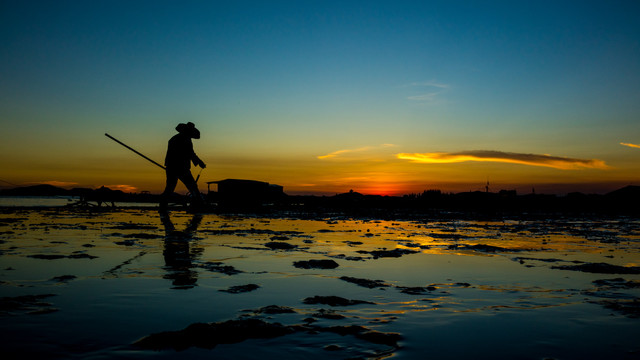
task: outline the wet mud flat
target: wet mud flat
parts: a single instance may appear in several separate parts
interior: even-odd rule
[[[640,220],[624,217],[596,219],[569,218],[503,219],[498,220],[446,219],[379,220],[374,218],[216,215],[178,212],[162,213],[149,209],[86,211],[56,208],[34,210],[14,208],[0,210],[0,327],[3,358],[200,359],[301,359],[465,358],[488,359],[576,359],[599,358],[634,359],[640,355]]]

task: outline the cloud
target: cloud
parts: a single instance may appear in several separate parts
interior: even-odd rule
[[[439,83],[435,81],[429,81],[425,82],[415,82],[408,84],[404,85],[404,87],[435,87],[439,88],[446,89],[450,87],[448,84]]]
[[[445,84],[434,81],[429,81],[425,82],[416,82],[404,85],[404,87],[419,88],[435,88],[439,91],[432,91],[427,93],[416,95],[409,96],[406,98],[413,101],[424,102],[434,102],[437,100],[437,96],[449,89],[451,87],[447,84]]]
[[[604,161],[593,159],[580,159],[537,154],[527,154],[485,150],[477,150],[473,151],[466,151],[454,153],[441,152],[423,153],[402,153],[395,155],[399,159],[408,160],[419,163],[456,163],[469,161],[486,162],[498,162],[520,164],[524,165],[548,167],[564,170],[573,170],[586,168],[603,169],[609,168]]]
[[[640,145],[628,143],[621,142],[620,144],[624,146],[635,148],[640,148]]]
[[[396,145],[392,144],[383,144],[378,146],[367,146],[355,149],[350,149],[338,150],[325,155],[317,156],[317,158],[322,160],[327,159],[333,158],[347,154],[354,153],[359,153],[373,150],[383,148],[392,147]]]

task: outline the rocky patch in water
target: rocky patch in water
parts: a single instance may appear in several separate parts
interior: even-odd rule
[[[299,246],[279,241],[273,241],[265,244],[266,247],[273,250],[292,250],[297,248]]]
[[[58,283],[64,283],[68,282],[77,278],[75,275],[63,275],[61,276],[56,276],[49,280],[50,281]]]
[[[373,354],[375,359],[384,354],[388,355],[399,348],[398,343],[403,337],[397,333],[385,333],[362,326],[356,325],[323,327],[306,324],[302,325],[285,325],[275,322],[271,323],[260,319],[250,318],[213,323],[194,323],[182,330],[161,332],[149,335],[133,343],[134,347],[151,350],[164,350],[171,349],[179,351],[194,347],[212,349],[221,344],[232,344],[251,339],[271,339],[297,333],[304,333],[308,336],[323,333],[333,333],[342,336],[351,336],[369,343],[388,346],[392,348],[372,353],[368,352],[369,357]]]
[[[313,259],[306,261],[297,261],[292,264],[297,268],[306,269],[333,269],[338,268],[339,264],[333,260],[323,259],[317,260]]]
[[[596,280],[592,283],[599,288],[618,289],[627,289],[640,288],[640,281],[632,280],[628,281],[622,278],[616,278],[612,279],[606,279]]]
[[[381,280],[372,280],[360,278],[351,277],[347,276],[343,276],[339,278],[341,280],[355,284],[362,287],[371,288],[369,289],[375,288],[379,288],[388,287],[392,285],[388,284]]]
[[[45,314],[58,311],[58,309],[53,307],[51,303],[45,302],[42,300],[56,295],[54,294],[41,294],[39,295],[27,295],[12,297],[0,297],[0,316],[27,314],[33,315],[38,314]]]
[[[347,306],[365,304],[376,304],[371,302],[360,300],[353,300],[340,297],[336,296],[314,296],[303,299],[304,304],[319,304],[328,305],[333,307],[338,306]]]
[[[134,345],[145,349],[156,350],[172,349],[177,350],[184,350],[191,347],[197,347],[209,349],[213,349],[220,344],[231,344],[241,342],[250,339],[263,339],[274,338],[294,333],[296,329],[289,326],[285,326],[279,323],[269,323],[259,319],[252,319],[231,320],[217,323],[195,323],[182,330],[176,331],[170,331],[153,334],[145,337],[135,342]]]
[[[260,288],[260,286],[256,284],[245,284],[247,285],[243,285],[233,286],[227,289],[223,289],[218,291],[225,292],[234,294],[250,292],[256,290]]]
[[[218,262],[206,262],[198,266],[209,271],[216,272],[228,275],[234,275],[238,274],[243,273],[243,271],[235,269],[233,266],[227,265],[222,264],[224,263]]]
[[[356,252],[364,254],[370,254],[374,259],[383,258],[398,258],[404,255],[411,254],[419,253],[419,251],[407,249],[396,248],[392,250],[382,249],[369,251],[361,250]]]
[[[258,314],[266,314],[273,315],[278,314],[297,313],[293,308],[285,306],[274,305],[270,305],[254,310],[245,310],[247,311],[257,315]]]
[[[74,253],[69,255],[55,254],[40,254],[28,255],[27,257],[38,259],[49,260],[54,260],[67,258],[70,259],[94,259],[99,257],[91,255],[84,253]]]
[[[568,270],[586,272],[590,273],[613,274],[640,274],[640,267],[628,266],[624,266],[614,265],[606,263],[586,263],[578,265],[566,265],[552,266],[552,269]]]

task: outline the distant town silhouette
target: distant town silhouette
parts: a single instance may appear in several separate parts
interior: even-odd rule
[[[394,213],[435,213],[453,211],[478,214],[523,213],[562,214],[566,213],[583,214],[639,214],[640,186],[630,185],[606,194],[587,194],[575,192],[562,196],[550,194],[519,194],[514,190],[501,190],[497,192],[477,191],[454,193],[446,193],[439,190],[426,190],[422,193],[397,196],[365,195],[353,190],[331,196],[303,195],[287,195],[282,186],[260,181],[235,179],[208,182],[208,192],[204,196],[211,212],[238,211],[288,211],[322,213],[337,211],[360,215]],[[57,196],[74,197],[76,201],[70,206],[89,207],[112,207],[117,203],[129,202],[142,203],[158,203],[162,195],[145,192],[139,193],[126,193],[120,190],[113,190],[103,186],[97,189],[81,188],[67,189],[45,184],[0,190],[0,196]],[[191,201],[189,196],[174,193],[171,198],[173,209],[185,208]],[[213,184],[217,185],[217,192],[210,188]]]

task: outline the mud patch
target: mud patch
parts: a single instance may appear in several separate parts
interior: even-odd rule
[[[364,287],[371,289],[376,288],[382,288],[391,286],[392,285],[386,283],[381,280],[372,280],[360,278],[350,277],[347,276],[344,276],[340,277],[340,281],[341,280],[355,284],[359,286]]]
[[[256,290],[260,288],[260,286],[256,284],[245,284],[247,285],[243,285],[233,286],[227,289],[223,289],[218,291],[225,292],[234,294],[250,292]]]
[[[235,269],[233,266],[227,265],[222,264],[224,263],[218,262],[208,262],[201,264],[199,267],[209,271],[216,272],[228,275],[234,275],[238,274],[243,273],[243,271]]]
[[[416,250],[404,249],[397,248],[392,250],[382,249],[370,251],[361,250],[356,252],[364,254],[370,254],[374,259],[383,258],[398,258],[408,254],[415,254],[421,252]]]
[[[319,304],[328,305],[333,307],[338,306],[348,306],[364,304],[371,304],[375,305],[376,304],[371,302],[360,300],[353,300],[344,298],[337,296],[316,296],[312,297],[304,298],[303,303],[308,304]]]
[[[67,258],[72,259],[94,259],[99,257],[95,256],[84,253],[75,253],[73,254],[68,255],[54,254],[40,254],[28,255],[27,257],[38,259],[49,260],[54,260]]]
[[[629,267],[614,265],[606,263],[585,263],[578,265],[566,265],[552,266],[552,269],[568,270],[586,272],[590,273],[613,274],[640,274],[640,267]]]
[[[292,264],[297,268],[306,269],[333,269],[338,268],[339,264],[333,260],[324,259],[316,260],[312,260],[305,261],[297,261]]]
[[[4,297],[0,298],[0,316],[4,316],[24,314],[34,315],[37,314],[45,314],[58,311],[58,309],[54,308],[51,303],[49,303],[41,300],[57,295],[53,294],[41,294],[39,295],[28,295],[13,297]]]

